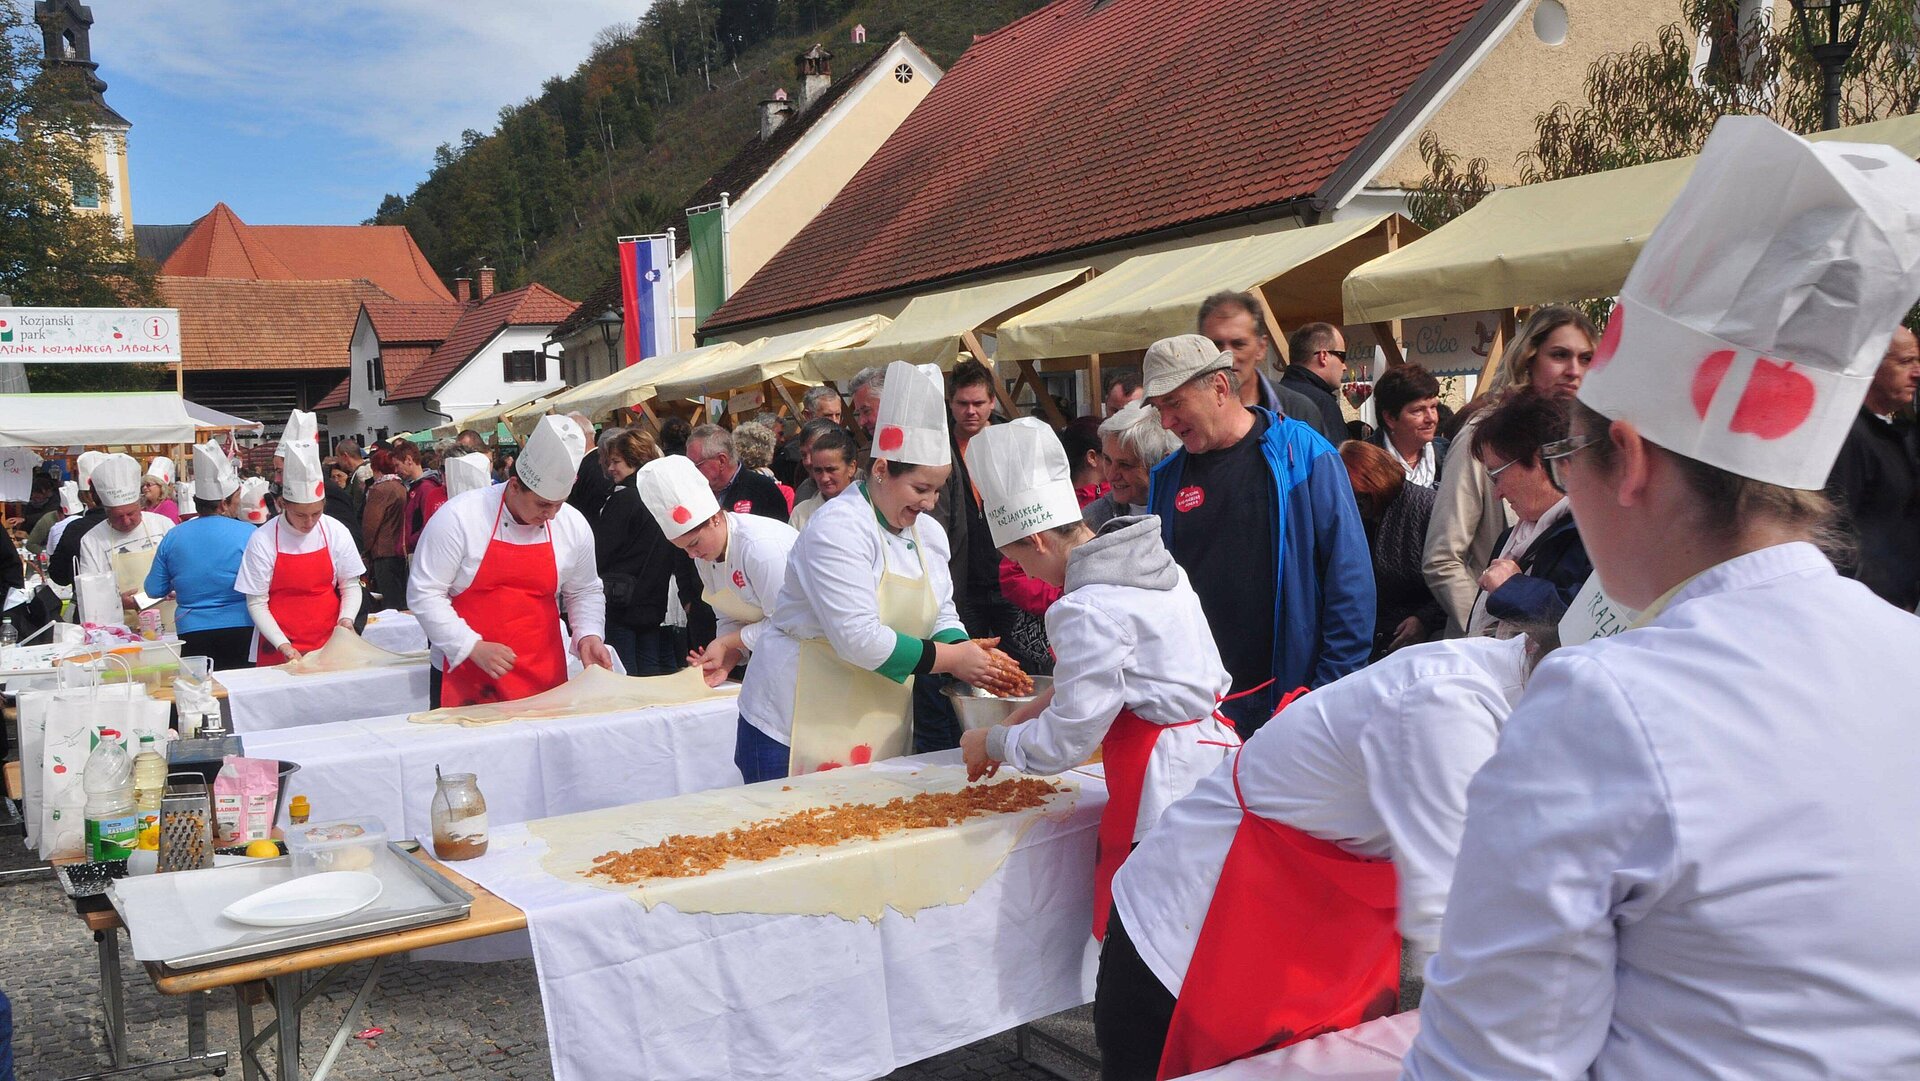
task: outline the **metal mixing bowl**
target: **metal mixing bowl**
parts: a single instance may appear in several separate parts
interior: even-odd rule
[[[1051,687],[1053,677],[1041,675],[1031,676],[1035,686],[1035,695],[1019,697],[996,697],[969,684],[956,680],[949,682],[943,691],[952,704],[963,730],[984,729],[1004,722],[1014,711]]]

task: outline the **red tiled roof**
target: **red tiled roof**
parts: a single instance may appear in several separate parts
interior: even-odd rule
[[[335,387],[316,404],[313,411],[317,413],[344,408],[349,404],[351,385],[351,371]]]
[[[300,281],[163,276],[157,282],[165,304],[180,310],[182,351],[186,370],[306,370],[348,367],[350,341],[361,305],[392,300],[382,289],[364,280]]]
[[[454,300],[404,226],[252,226],[245,223],[224,203],[220,203],[195,223],[162,265],[162,273],[168,276],[320,281],[364,278],[375,283],[395,299],[419,302]]]
[[[776,316],[1313,196],[1490,0],[1329,0],[1314,4],[1275,0],[1059,0],[976,41],[836,197],[709,319],[702,332]]]
[[[397,375],[391,361],[384,361],[389,389],[385,398],[389,401],[417,400],[432,396],[446,380],[463,367],[489,341],[507,326],[554,326],[564,320],[575,309],[575,302],[540,284],[534,283],[518,289],[496,294],[482,302],[468,306],[446,336],[425,359],[403,376]],[[390,356],[383,342],[383,359]]]
[[[428,304],[397,302],[368,304],[367,313],[375,331],[383,345],[408,342],[437,344],[444,340],[469,306],[455,301],[444,303]]]

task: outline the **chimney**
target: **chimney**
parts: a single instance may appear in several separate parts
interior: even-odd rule
[[[478,278],[476,300],[484,301],[494,294],[495,288],[495,269],[489,266],[483,266],[477,271]]]
[[[462,303],[467,303],[471,298],[472,279],[464,276],[454,279],[454,291],[455,299]]]
[[[759,137],[763,141],[771,137],[794,112],[785,88],[776,89],[772,97],[759,103]]]
[[[814,105],[829,87],[832,79],[831,66],[832,54],[816,42],[812,47],[796,59],[796,73],[803,83],[797,112],[803,113]]]

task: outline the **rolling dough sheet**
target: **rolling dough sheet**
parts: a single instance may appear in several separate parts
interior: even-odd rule
[[[449,707],[411,714],[408,721],[420,724],[455,724],[467,727],[480,727],[517,721],[616,713],[653,706],[683,705],[738,695],[738,685],[725,684],[718,688],[708,687],[698,668],[687,668],[670,675],[643,677],[626,676],[595,666],[586,668],[562,684],[547,691],[516,701]]]

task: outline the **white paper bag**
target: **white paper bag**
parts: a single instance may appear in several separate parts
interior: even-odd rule
[[[103,625],[112,624],[125,624],[123,611],[113,572],[98,572],[75,576],[74,583],[76,605],[81,621]]]
[[[140,685],[113,685],[93,688],[55,692],[47,707],[44,742],[41,759],[42,799],[38,845],[42,860],[84,855],[84,767],[92,748],[91,735],[102,726],[121,732],[131,755],[137,751],[139,736],[149,734],[162,741],[167,735],[168,704],[149,699]]]

